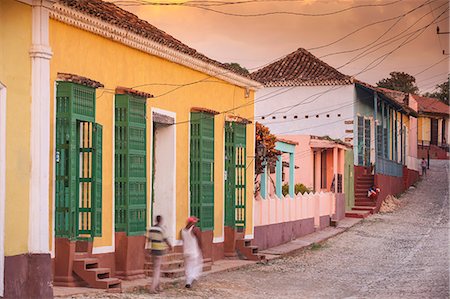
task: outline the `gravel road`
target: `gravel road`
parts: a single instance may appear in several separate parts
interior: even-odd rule
[[[322,245],[305,251],[295,256],[273,261],[268,265],[255,265],[247,269],[210,275],[204,278],[192,289],[175,288],[167,290],[154,298],[166,298],[170,297],[183,298],[449,298],[449,196],[448,185],[449,163],[444,161],[432,161],[429,172],[416,189],[409,190],[401,198],[402,206],[393,213],[375,215],[366,219],[346,232],[331,239]],[[148,298],[150,294],[111,294],[108,298]]]

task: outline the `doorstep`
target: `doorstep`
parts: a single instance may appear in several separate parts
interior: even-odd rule
[[[292,255],[307,248],[312,244],[324,242],[330,238],[344,232],[358,223],[363,220],[360,218],[348,218],[346,217],[338,222],[337,227],[328,227],[322,230],[315,232],[281,245],[261,251],[266,257],[268,261],[284,257],[288,255]],[[235,259],[222,259],[214,262],[210,271],[202,272],[202,276],[214,273],[230,271],[244,268],[260,262]],[[88,296],[91,294],[106,293],[106,291],[97,289],[82,287],[59,287],[55,286],[53,289],[55,298],[68,297],[79,295],[84,295]],[[143,290],[151,283],[151,277],[128,281],[122,280],[122,292],[127,293]],[[184,285],[185,277],[174,278],[167,278],[161,277],[160,281],[163,288],[180,285]]]

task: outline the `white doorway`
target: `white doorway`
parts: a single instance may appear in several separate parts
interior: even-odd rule
[[[4,295],[4,228],[5,216],[6,178],[6,88],[0,81],[0,296],[3,297]]]
[[[176,148],[176,134],[175,113],[159,109],[152,108],[152,124],[151,137],[152,143],[151,166],[152,172],[151,212],[151,224],[156,216],[161,215],[164,220],[164,225],[169,238],[173,243],[176,239]]]

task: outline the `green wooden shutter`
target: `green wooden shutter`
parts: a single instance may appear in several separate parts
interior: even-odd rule
[[[236,212],[235,219],[237,227],[245,227],[246,219],[245,215],[246,213],[246,125],[238,123],[233,123],[233,129],[235,137],[234,139],[235,153],[236,176],[235,177],[235,206]]]
[[[378,157],[382,157],[383,146],[382,141],[383,143],[383,132],[381,124],[376,126],[377,132],[377,155]]]
[[[364,119],[362,116],[358,116],[357,119],[357,129],[358,134],[357,136],[358,140],[357,145],[358,165],[363,165],[364,163]]]
[[[225,226],[231,227],[235,227],[235,196],[234,192],[235,188],[235,157],[234,134],[232,124],[229,122],[225,122],[225,168],[226,172],[225,181]]]
[[[146,197],[147,192],[146,163],[146,99],[136,97],[129,95],[116,95],[115,112],[115,218],[115,223],[116,231],[125,231],[129,235],[145,235],[146,227],[147,200]]]
[[[195,215],[200,219],[199,226],[202,230],[212,230],[214,227],[214,117],[208,113],[193,112],[191,115],[191,137],[190,164],[191,168],[190,172],[191,202],[191,215]]]
[[[128,214],[128,235],[143,235],[146,231],[147,195],[146,161],[146,99],[128,96],[129,99],[128,104],[129,111],[128,120],[128,132],[129,140],[128,157],[129,191]]]
[[[70,85],[58,85],[57,91],[56,128],[55,185],[55,236],[59,237],[74,238],[76,233],[76,209],[74,189],[76,186],[75,178],[77,174],[73,168],[74,164],[71,163],[75,154],[71,149],[71,141],[75,138],[71,136],[76,132],[71,125]]]
[[[369,166],[370,162],[370,158],[371,138],[371,124],[370,119],[365,119],[364,124],[364,164],[365,166]]]
[[[102,125],[95,123],[93,129],[93,151],[92,155],[93,165],[92,200],[91,206],[92,212],[92,235],[97,237],[102,235]]]
[[[91,123],[95,121],[95,89],[93,88],[69,82],[58,82],[56,94],[57,107],[56,116],[56,134],[55,197],[55,236],[76,239],[79,234],[79,215],[80,174],[79,170],[80,164],[80,144],[78,139],[79,135],[79,122],[89,122]]]

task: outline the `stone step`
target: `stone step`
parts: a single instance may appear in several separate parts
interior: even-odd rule
[[[355,200],[355,206],[364,206],[375,207],[376,205],[376,203],[372,201],[368,200]]]
[[[368,211],[363,211],[353,210],[345,213],[345,216],[351,218],[365,218],[369,216],[370,214],[370,212]]]
[[[372,214],[374,214],[374,212],[376,208],[375,206],[355,206],[351,209],[357,211],[368,211]]]

